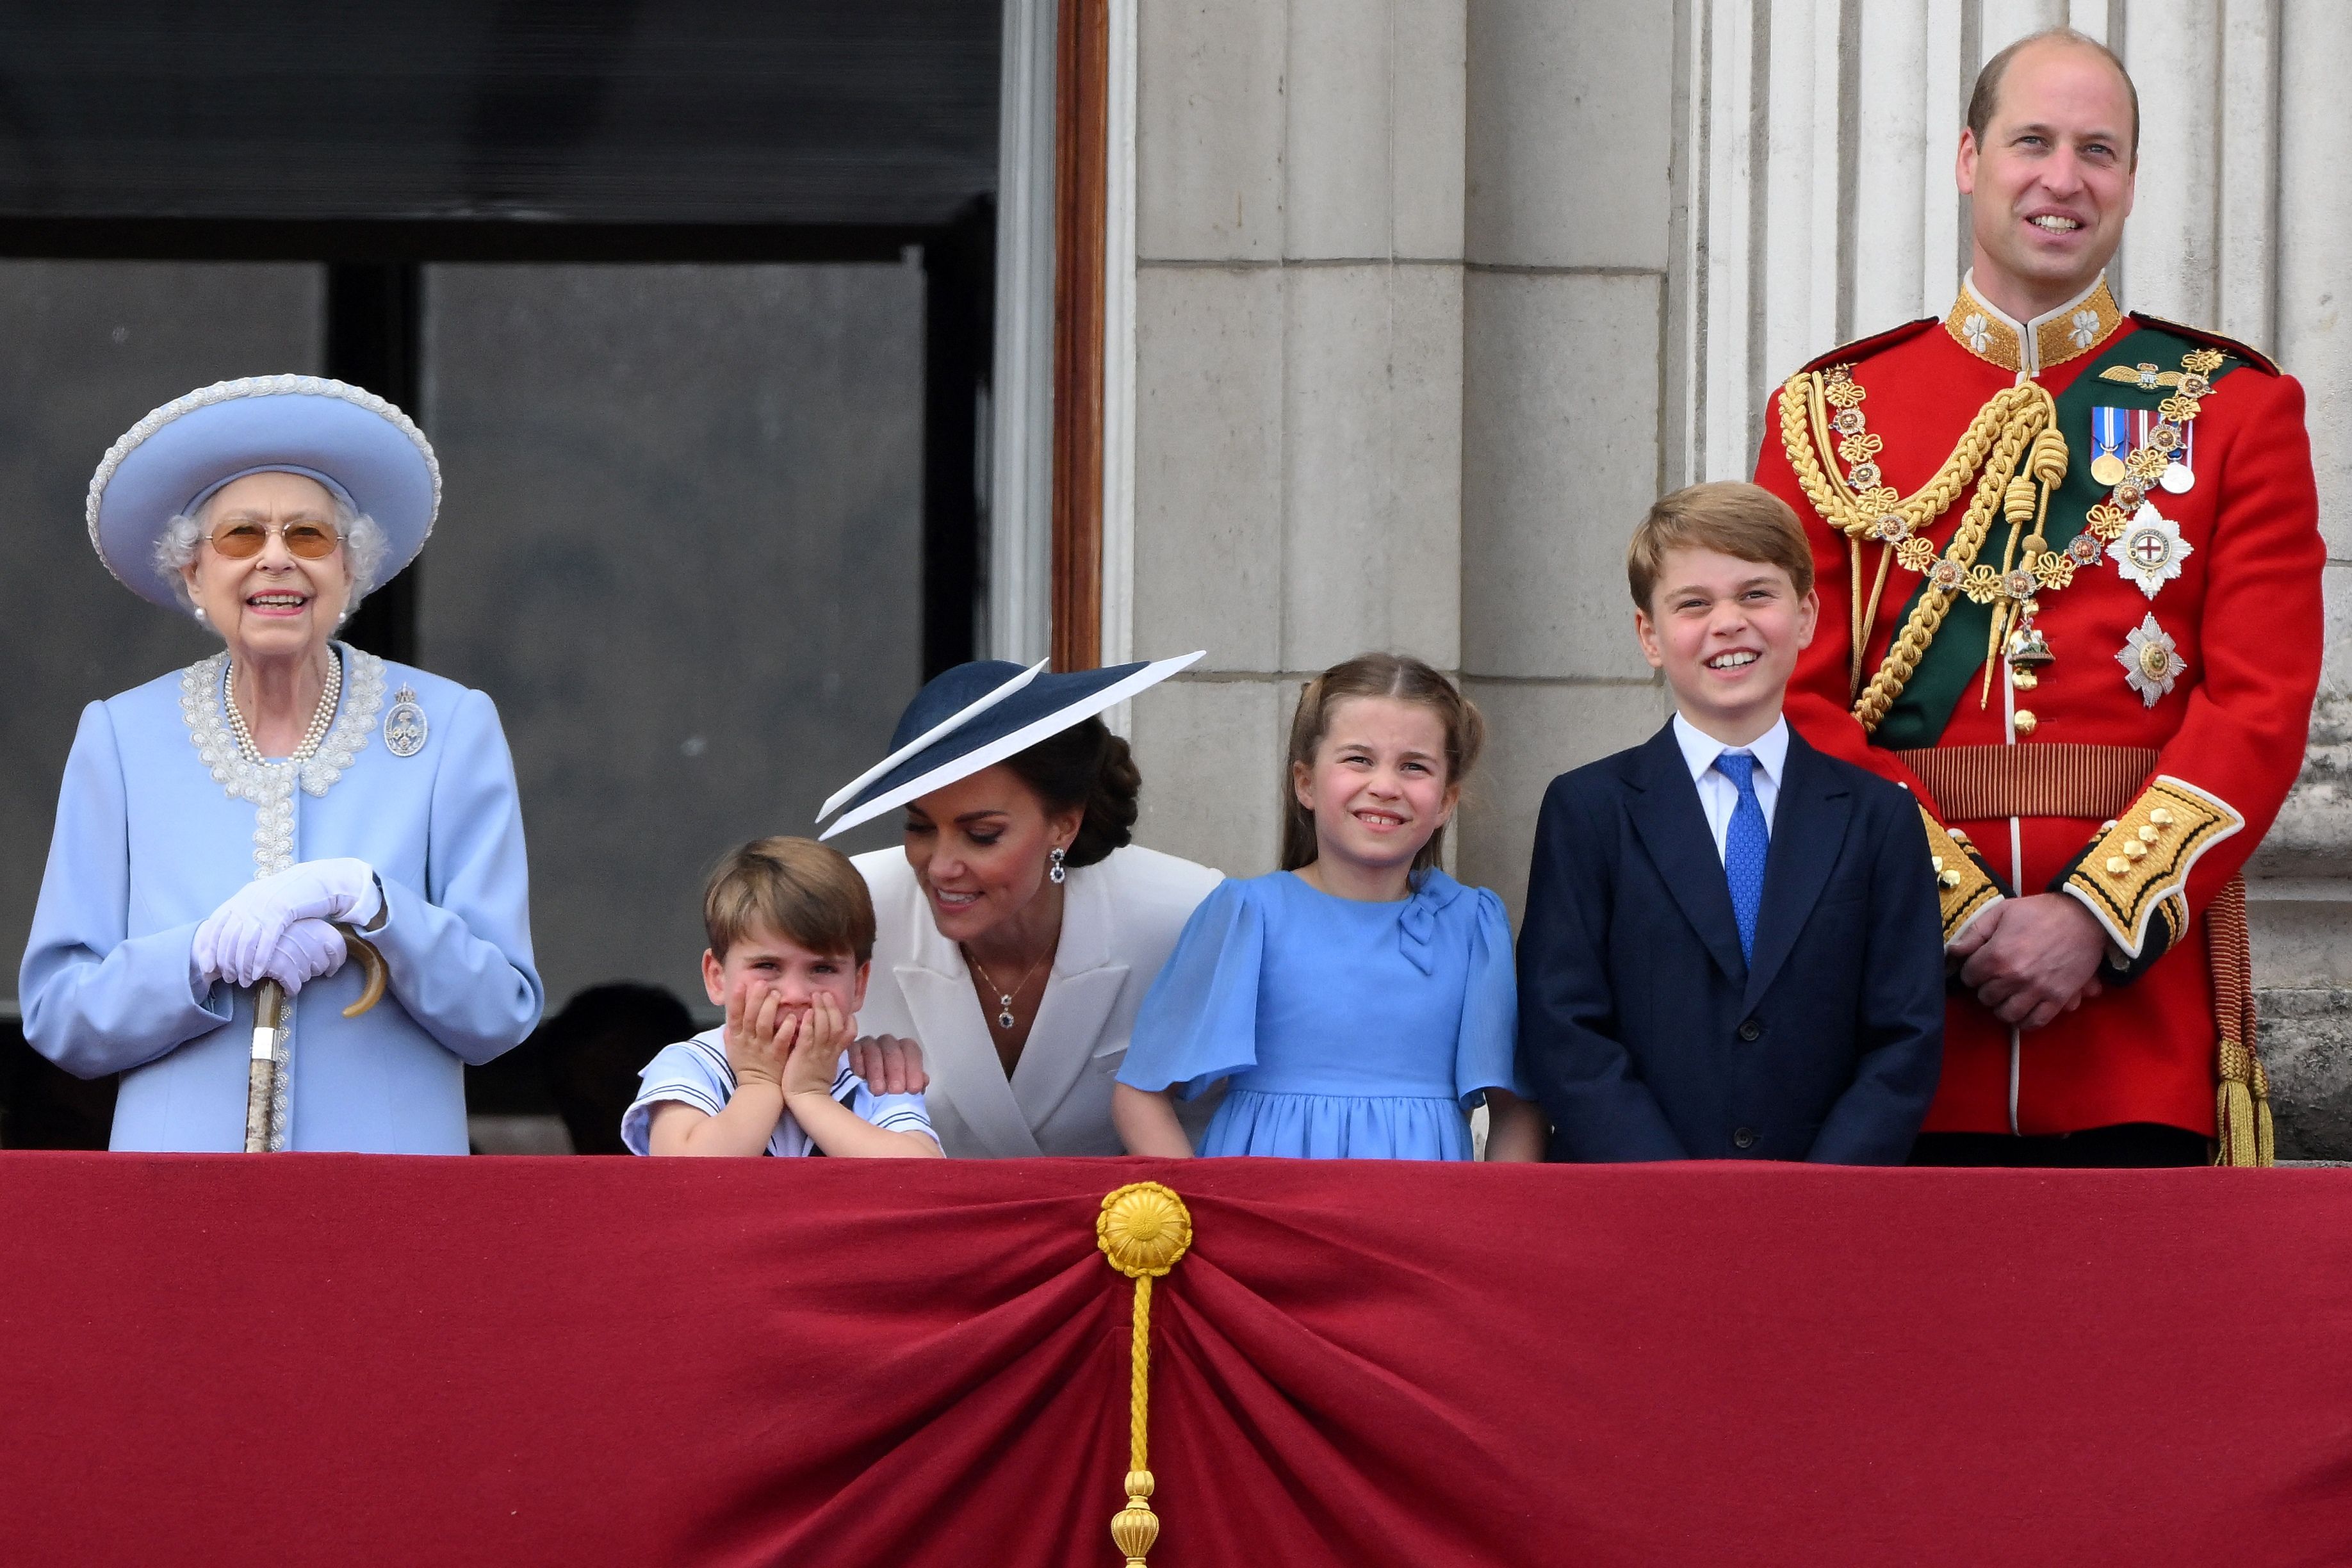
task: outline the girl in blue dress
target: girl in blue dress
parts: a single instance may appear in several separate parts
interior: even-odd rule
[[[1113,1095],[1113,1119],[1130,1152],[1175,1157],[1194,1153],[1171,1103],[1229,1081],[1198,1152],[1336,1158],[1471,1159],[1474,1148],[1468,1112],[1484,1100],[1489,1110],[1487,1159],[1541,1159],[1545,1127],[1515,1075],[1516,994],[1508,919],[1493,891],[1465,888],[1439,868],[1443,832],[1484,738],[1481,716],[1444,676],[1412,658],[1367,653],[1331,668],[1304,689],[1292,726],[1282,871],[1223,882],[1196,910],[1143,1004]]]

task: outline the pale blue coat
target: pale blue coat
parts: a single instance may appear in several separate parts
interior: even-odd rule
[[[81,1077],[122,1073],[110,1146],[119,1150],[235,1151],[242,1148],[253,1008],[250,990],[192,983],[190,949],[196,925],[255,875],[264,852],[297,861],[353,856],[375,868],[388,907],[383,927],[368,934],[387,961],[390,990],[374,1010],[353,1021],[339,1016],[363,984],[358,963],[305,986],[295,999],[289,1148],[459,1154],[467,1152],[462,1065],[487,1062],[522,1040],[539,1021],[544,997],[530,950],[524,839],[512,764],[492,701],[479,690],[343,648],[347,676],[336,728],[293,799],[289,843],[256,845],[264,813],[215,775],[197,732],[220,712],[219,657],[86,708],[67,764],[51,848],[19,982],[26,1037],[46,1057]],[[404,758],[388,750],[380,721],[406,686],[427,721],[423,749]]]

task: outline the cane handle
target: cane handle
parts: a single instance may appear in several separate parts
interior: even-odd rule
[[[351,926],[339,924],[336,929],[343,934],[348,954],[361,964],[365,973],[365,983],[360,997],[341,1011],[344,1018],[356,1018],[372,1009],[383,996],[388,980],[387,966],[379,951]]]

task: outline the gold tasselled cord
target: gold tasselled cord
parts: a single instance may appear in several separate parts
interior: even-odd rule
[[[1785,384],[1780,400],[1784,448],[1801,487],[1817,512],[1857,548],[1864,538],[1880,536],[1885,518],[1900,517],[1907,533],[1922,531],[1943,515],[1972,478],[1977,490],[1942,558],[1963,572],[1972,566],[1998,508],[2017,522],[2046,511],[2047,492],[2063,480],[2067,455],[2056,430],[2054,404],[2045,388],[2030,380],[2002,390],[1985,404],[1936,475],[1908,498],[1885,489],[1857,495],[1826,470],[1821,454],[1834,450],[1822,374],[1804,371]],[[1855,698],[1853,711],[1867,731],[1875,729],[1906,684],[1949,608],[1959,584],[1938,583],[1932,577],[1879,668]],[[2021,512],[2012,502],[2009,482],[2025,467],[2042,494],[2027,497]],[[1866,639],[1885,583],[1885,553],[1877,589],[1874,590],[1856,644]],[[1853,682],[1861,687],[1857,657]]]
[[[1192,1235],[1190,1211],[1176,1194],[1160,1184],[1147,1182],[1125,1185],[1106,1195],[1097,1217],[1097,1243],[1113,1268],[1134,1280],[1130,1343],[1129,1468],[1123,1481],[1129,1503],[1111,1520],[1111,1535],[1129,1568],[1144,1568],[1148,1552],[1158,1538],[1160,1524],[1150,1503],[1157,1486],[1148,1455],[1150,1322],[1153,1279],[1166,1275],[1191,1247]]]

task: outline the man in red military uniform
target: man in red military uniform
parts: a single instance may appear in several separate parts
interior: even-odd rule
[[[1914,1158],[1933,1163],[2129,1164],[2269,1161],[2267,1105],[2253,1047],[2241,871],[2297,775],[2321,661],[2323,544],[2300,386],[2256,352],[2210,333],[2119,311],[2105,279],[2135,194],[2137,97],[2116,58],[2082,35],[2057,30],[2021,41],[1985,67],[1959,146],[1958,188],[1972,197],[1972,267],[1950,311],[1834,351],[1790,379],[1774,403],[1756,478],[1811,521],[1822,601],[1820,631],[1791,681],[1787,715],[1814,745],[1906,784],[1927,817],[1954,977],[1941,1087]]]

